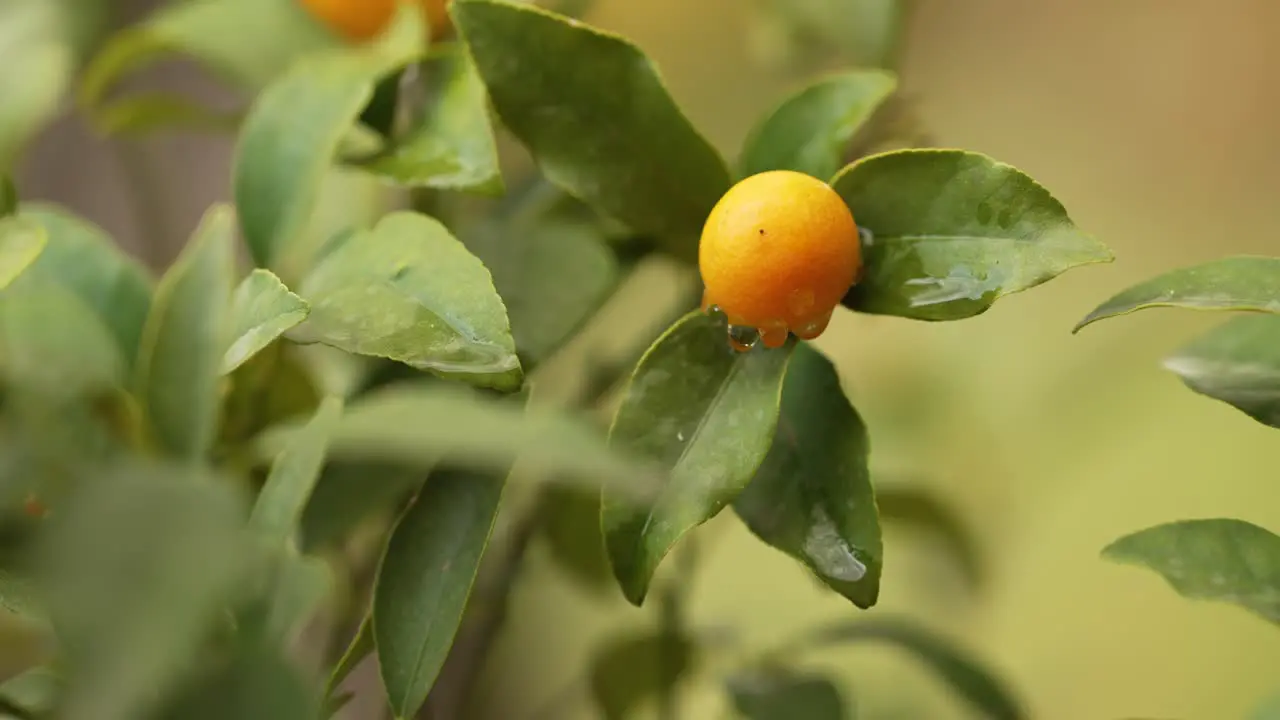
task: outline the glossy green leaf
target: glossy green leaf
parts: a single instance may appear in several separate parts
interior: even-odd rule
[[[1096,321],[1154,307],[1175,307],[1199,310],[1234,311],[1238,310],[1280,313],[1280,258],[1253,256],[1234,256],[1173,270],[1122,291],[1096,308],[1076,326],[1075,332]]]
[[[242,643],[230,658],[217,664],[212,672],[207,672],[196,682],[192,683],[161,712],[156,720],[313,720],[320,717],[319,702],[313,689],[301,673],[276,651],[264,646]]]
[[[935,534],[940,541],[939,546],[952,554],[967,580],[974,586],[981,585],[985,578],[983,559],[973,529],[969,527],[953,508],[949,507],[944,500],[925,488],[897,483],[881,483],[876,486],[875,497],[881,523],[888,527],[895,526]]]
[[[659,476],[654,467],[640,459],[607,447],[605,439],[589,423],[544,407],[526,407],[519,401],[495,397],[450,384],[424,385],[409,382],[403,386],[390,385],[362,396],[348,406],[330,444],[330,456],[339,461],[393,463],[430,468],[440,462],[498,473],[517,459],[530,472],[518,474],[532,478],[582,482],[590,487],[615,486],[619,494],[641,497],[655,488]],[[282,428],[261,438],[261,449],[270,452],[285,443],[293,430]]]
[[[854,70],[822,77],[788,98],[756,127],[746,141],[740,163],[742,177],[772,170],[792,170],[825,180],[834,176],[842,167],[847,145],[885,100],[897,89],[897,78],[893,74],[876,70]]]
[[[1103,550],[1103,557],[1112,561],[1146,567],[1163,577],[1180,595],[1192,599],[1231,603],[1244,608],[1274,623],[1280,623],[1280,536],[1244,520],[1215,518],[1172,522],[1152,527],[1118,539]]]
[[[397,185],[454,190],[468,190],[491,194],[501,194],[504,188],[499,166],[496,144],[490,119],[486,89],[468,55],[460,48],[422,64],[417,86],[425,96],[420,107],[413,108],[420,116],[412,129],[383,153],[357,164],[368,172]]]
[[[688,638],[659,632],[623,636],[610,640],[593,655],[591,666],[590,685],[592,696],[604,720],[626,720],[646,700],[659,696],[674,687],[686,673],[692,672],[698,661],[697,648]]]
[[[840,621],[809,633],[803,645],[809,648],[867,642],[885,643],[899,647],[911,654],[927,666],[975,711],[992,720],[1025,720],[1028,716],[1021,703],[997,675],[968,650],[921,626],[903,619],[882,617],[851,622]]]
[[[76,61],[76,51],[68,38],[64,4],[47,0],[9,0],[0,6],[0,95],[5,100],[0,105],[0,172],[8,173],[15,164],[27,143],[57,114],[64,91],[71,80]]]
[[[129,76],[170,56],[187,57],[239,88],[257,92],[290,67],[299,58],[340,46],[341,40],[312,18],[297,0],[192,0],[164,5],[142,21],[113,35],[83,70],[78,99],[101,130],[112,130],[111,116],[119,118],[122,108],[143,98],[129,97],[113,102],[109,98],[114,88]]]
[[[80,297],[84,304],[99,315],[117,342],[128,367],[132,367],[137,356],[143,327],[150,309],[153,282],[149,273],[139,262],[122,252],[111,237],[100,228],[55,205],[36,203],[23,203],[20,216],[41,224],[47,232],[47,242],[43,251],[31,266],[30,271],[56,280]]]
[[[255,269],[240,284],[233,293],[231,314],[232,330],[231,335],[232,341],[223,358],[222,373],[229,374],[272,342],[305,319],[310,309],[306,302],[288,290],[274,274],[264,269]]]
[[[15,278],[29,267],[41,253],[47,241],[47,234],[42,226],[28,219],[9,216],[0,220],[0,291],[7,287]]]
[[[143,333],[137,367],[137,391],[153,438],[159,447],[173,456],[192,459],[203,457],[210,449],[217,434],[220,415],[220,371],[227,346],[234,263],[234,216],[230,208],[217,205],[206,214],[187,247],[161,279]]]
[[[857,224],[874,234],[871,243],[864,243],[863,275],[845,299],[845,304],[857,311],[933,321],[963,319],[983,313],[1000,297],[1035,287],[1076,266],[1112,261],[1111,251],[1075,225],[1060,202],[1028,176],[1010,166],[977,153],[960,150],[905,150],[870,156],[846,167],[831,183],[852,209]]]
[[[602,501],[601,523],[613,572],[628,600],[635,605],[642,604],[657,566],[684,534],[716,515],[745,488],[765,458],[777,427],[784,375],[796,343],[772,351],[761,346],[748,353],[738,353],[729,346],[724,318],[696,311],[683,317],[656,341],[637,366],[610,431],[611,445],[640,456],[653,458],[670,473],[658,497],[646,503],[605,491]]]
[[[257,265],[270,268],[310,222],[326,171],[333,165],[340,143],[372,96],[378,80],[414,60],[423,50],[422,26],[415,4],[405,2],[396,22],[378,42],[311,54],[299,60],[257,96],[243,123],[236,152],[233,183],[235,200],[246,242]]]
[[[659,237],[670,251],[689,260],[696,257],[697,240],[707,215],[729,186],[729,174],[722,159],[685,117],[667,92],[652,62],[638,48],[626,40],[532,6],[498,0],[456,0],[451,11],[504,125],[529,149],[547,179],[639,232]]]
[[[748,486],[734,501],[734,509],[752,531],[764,541],[801,561],[829,586],[861,608],[871,608],[878,600],[883,551],[876,501],[867,466],[870,440],[862,419],[846,399],[834,366],[820,352],[801,342],[790,364],[782,390],[782,407],[771,449]]]
[[[765,669],[739,673],[728,680],[728,688],[735,710],[746,720],[843,720],[852,716],[840,690],[830,678],[820,675],[771,669]]]
[[[250,526],[264,537],[274,542],[285,543],[293,537],[323,467],[329,442],[341,418],[343,403],[341,398],[331,396],[324,399],[314,416],[302,430],[291,438],[291,442],[276,458],[256,501],[250,520]]]
[[[221,610],[234,594],[241,578],[243,545],[243,503],[230,484],[188,467],[129,466],[98,473],[49,519],[49,531],[39,547],[36,560],[41,572],[41,588],[66,653],[67,685],[58,716],[70,719],[125,720],[146,716],[163,691],[170,687],[221,617]]]
[[[1164,366],[1178,375],[1190,389],[1206,396],[1223,401],[1239,409],[1259,422],[1280,428],[1280,316],[1263,314],[1237,317],[1195,340],[1164,360]]]
[[[329,254],[303,281],[298,292],[312,305],[307,321],[287,334],[290,339],[305,343],[323,343],[356,354],[387,358],[446,377],[462,379],[474,384],[509,392],[520,389],[523,377],[503,303],[485,266],[435,219],[412,212],[394,212],[384,217],[371,231],[354,234]]]
[[[496,519],[505,482],[505,475],[450,470],[434,472],[393,530],[375,582],[372,625],[382,679],[395,719],[412,719],[426,699],[452,645]]]
[[[325,691],[326,696],[333,697],[338,689],[356,668],[367,657],[375,651],[372,622],[372,614],[366,614],[352,640],[327,680]]]

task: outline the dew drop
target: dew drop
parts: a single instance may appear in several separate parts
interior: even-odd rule
[[[858,232],[861,244],[865,247],[869,247],[873,245],[875,240],[874,235],[869,228],[858,226]]]
[[[728,342],[733,349],[740,352],[745,352],[750,350],[760,341],[760,335],[757,329],[753,327],[737,325],[729,325],[727,332]]]

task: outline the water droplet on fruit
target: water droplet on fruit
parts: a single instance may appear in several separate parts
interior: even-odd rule
[[[729,325],[727,332],[728,342],[733,349],[740,352],[745,352],[750,350],[760,341],[760,334],[756,328],[747,326],[733,325]]]

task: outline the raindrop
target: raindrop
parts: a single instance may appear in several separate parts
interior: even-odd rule
[[[736,325],[729,325],[727,331],[728,340],[731,347],[740,352],[745,352],[750,350],[760,341],[760,335],[757,329],[753,327]]]
[[[873,245],[875,240],[874,235],[870,229],[859,226],[858,231],[861,244],[865,247],[869,247]]]

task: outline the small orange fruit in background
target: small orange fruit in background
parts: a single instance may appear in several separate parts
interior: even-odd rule
[[[804,339],[814,339],[826,329],[835,308],[855,282],[862,262],[858,229],[847,203],[826,183],[806,174],[790,171],[767,171],[745,178],[732,187],[715,206],[704,225],[699,247],[699,267],[705,287],[703,310],[715,306],[726,315],[731,327],[755,328],[766,347],[775,348],[784,345],[790,332]],[[751,343],[732,342],[737,349],[747,349]]]
[[[309,13],[349,40],[355,42],[368,41],[378,36],[392,20],[399,0],[299,0]],[[450,31],[450,20],[447,10],[447,0],[416,0],[427,19],[433,41],[442,38]]]

